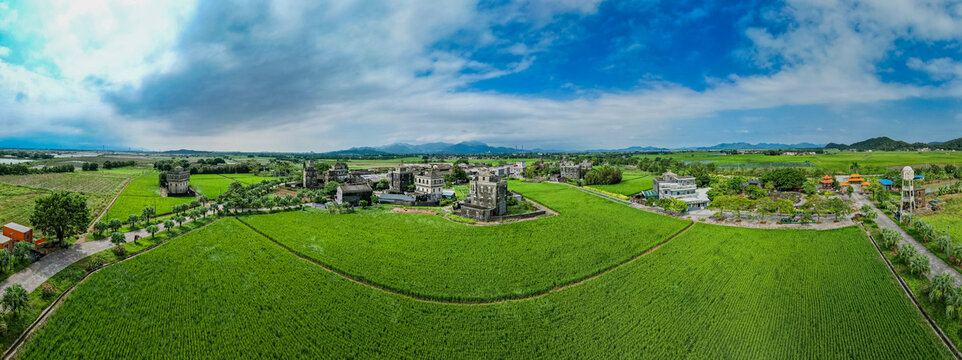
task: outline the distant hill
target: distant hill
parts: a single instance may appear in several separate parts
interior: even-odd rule
[[[645,147],[633,146],[628,148],[616,149],[605,149],[589,150],[583,151],[588,153],[611,152],[645,152],[664,151],[668,151],[672,149],[647,146]]]
[[[902,141],[896,140],[886,137],[877,137],[854,143],[850,145],[832,143],[825,146],[826,148],[844,150],[853,150],[864,151],[868,150],[885,151],[910,151],[930,147],[930,145],[921,142],[913,143],[909,143]],[[941,148],[941,145],[936,147]]]
[[[958,138],[943,142],[934,147],[945,150],[953,150],[962,151],[962,138]]]
[[[776,143],[763,143],[753,144],[740,142],[738,143],[724,143],[712,146],[704,147],[697,147],[685,148],[681,150],[761,150],[784,149],[815,149],[824,147],[824,145],[809,143],[786,144]]]
[[[522,153],[521,149],[505,147],[490,146],[482,142],[472,141],[451,144],[442,142],[429,143],[416,145],[404,143],[396,143],[388,145],[376,147],[358,147],[326,153],[330,155],[384,155],[388,154],[401,155],[426,154],[505,154]],[[558,152],[538,149],[525,149],[523,153],[542,152]]]

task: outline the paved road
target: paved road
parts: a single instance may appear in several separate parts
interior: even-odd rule
[[[42,284],[48,279],[68,266],[82,259],[102,251],[109,249],[114,246],[108,239],[89,241],[73,245],[65,249],[59,250],[47,255],[20,271],[12,275],[0,283],[0,295],[4,292],[9,285],[19,284],[25,288],[27,292],[31,292]],[[125,233],[126,241],[131,243],[136,238],[142,238],[151,236],[145,229]],[[164,224],[156,224],[160,230],[164,230]]]
[[[927,275],[930,279],[938,274],[947,273],[954,277],[954,282],[955,286],[962,285],[962,275],[952,267],[944,262],[943,260],[934,254],[922,244],[917,241],[908,234],[892,220],[883,213],[867,198],[861,194],[854,194],[853,197],[856,203],[860,206],[866,204],[870,205],[876,211],[877,215],[876,222],[883,228],[887,228],[898,231],[903,236],[900,245],[909,244],[918,250],[919,253],[923,254],[929,258],[931,271]]]
[[[78,243],[66,248],[47,255],[20,271],[0,282],[0,296],[10,285],[19,284],[29,292],[31,292],[42,284],[48,279],[68,266],[82,259],[102,251],[109,249],[114,246],[109,240],[103,239]],[[151,235],[144,229],[124,233],[127,242],[132,242],[136,238],[143,238]],[[264,211],[293,208],[301,205],[294,206],[246,210]],[[165,230],[165,226],[161,223],[157,225],[160,231]],[[191,217],[186,217],[186,222],[192,221]],[[205,216],[213,214],[209,212]]]

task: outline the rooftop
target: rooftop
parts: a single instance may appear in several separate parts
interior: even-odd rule
[[[4,227],[12,229],[19,232],[26,232],[32,230],[28,227],[15,223],[9,223],[5,225],[4,226]]]

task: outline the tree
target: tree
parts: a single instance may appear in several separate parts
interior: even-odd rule
[[[19,284],[14,284],[7,288],[0,300],[5,310],[6,310],[12,313],[16,316],[20,315],[22,310],[26,309],[29,304],[29,296],[26,290]]]
[[[815,195],[811,195],[806,198],[805,208],[806,207],[812,211],[812,213],[816,215],[816,221],[820,221],[820,216],[824,211],[826,207],[826,201],[821,196]]]
[[[114,245],[121,246],[125,243],[126,243],[126,238],[124,234],[119,232],[115,232],[111,234],[110,240]]]
[[[336,195],[337,189],[337,188],[341,186],[341,184],[335,181],[328,181],[325,185],[323,189],[323,192],[325,196],[332,197]],[[410,187],[414,187],[413,183]],[[408,191],[413,191],[413,189],[412,189]]]
[[[898,231],[887,228],[882,228],[881,237],[881,242],[880,246],[884,249],[890,249],[897,246],[901,239],[901,235]]]
[[[584,177],[586,184],[591,185],[604,185],[621,183],[622,177],[622,170],[616,167],[604,165],[593,169],[587,173],[586,173]]]
[[[186,219],[183,215],[179,215],[173,218],[173,219],[178,225],[182,225],[186,220]]]
[[[775,201],[770,198],[766,196],[756,201],[755,205],[757,210],[764,216],[766,217],[778,211],[778,206]]]
[[[756,186],[749,186],[744,189],[745,195],[749,198],[753,200],[757,200],[767,196],[766,191],[760,187]]]
[[[132,228],[136,226],[136,224],[140,221],[140,217],[136,215],[129,215],[127,220],[127,224]]]
[[[742,176],[734,176],[724,180],[719,184],[721,188],[720,190],[726,195],[734,195],[741,194],[743,189],[742,186],[743,183],[748,182],[746,178]]]
[[[849,186],[848,188],[847,186],[846,192],[848,196],[852,196],[852,195],[854,192],[854,188],[853,186]]]
[[[962,310],[962,289],[958,288],[954,288],[951,293],[946,296],[946,316],[950,319],[956,318],[959,313],[959,310]]]
[[[109,229],[109,225],[107,222],[103,221],[98,221],[94,226],[96,233],[101,234],[108,229]]]
[[[21,241],[14,244],[13,255],[19,262],[23,262],[27,261],[27,257],[34,246],[28,242]]]
[[[79,194],[62,191],[58,191],[50,195],[37,199],[34,207],[34,211],[30,218],[30,222],[41,232],[54,234],[60,244],[65,244],[65,238],[83,233],[90,222],[86,198]]]
[[[909,271],[914,274],[918,275],[920,278],[930,271],[930,263],[928,257],[922,254],[916,253],[910,260],[908,264]]]
[[[803,192],[810,195],[814,194],[818,191],[816,185],[812,182],[805,182],[803,186]]]
[[[156,215],[155,209],[152,207],[145,207],[142,212],[142,217],[143,217],[145,221],[149,223],[151,218]]]
[[[164,220],[164,225],[165,229],[172,229],[175,225],[174,221],[169,219],[165,221]]]
[[[5,251],[0,251],[0,271],[5,271],[8,266],[12,263],[13,259],[12,254],[9,253],[11,252]]]
[[[840,216],[843,217],[849,214],[851,210],[847,203],[843,200],[839,198],[835,197],[828,200],[826,204],[826,209],[831,212],[835,216],[835,220],[838,220]]]
[[[790,200],[786,199],[782,199],[775,202],[778,210],[776,212],[781,214],[792,215],[795,211],[794,203]]]
[[[864,204],[860,209],[860,211],[863,215],[865,217],[871,220],[875,219],[877,216],[877,214],[872,206],[868,204]]]
[[[108,225],[109,229],[114,232],[118,231],[123,225],[123,222],[119,219],[111,219]]]
[[[369,204],[367,200],[360,200],[359,202],[359,206],[362,207],[367,207]]]
[[[781,168],[770,172],[762,177],[762,181],[766,183],[772,182],[778,190],[785,191],[790,191],[798,187],[802,187],[806,180],[805,175],[793,168]]]
[[[150,233],[152,238],[159,230],[159,227],[155,225],[151,225],[146,228],[146,231]]]
[[[950,295],[953,287],[954,278],[949,273],[944,273],[934,276],[932,279],[931,289],[929,293],[929,300],[933,303],[939,303],[949,295]]]

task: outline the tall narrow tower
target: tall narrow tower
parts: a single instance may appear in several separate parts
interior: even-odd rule
[[[909,166],[905,166],[901,172],[902,181],[900,205],[900,215],[899,222],[904,222],[906,211],[910,213],[914,214],[915,199],[914,198],[914,178],[915,176],[913,168]],[[907,198],[908,200],[908,206],[905,205]]]

